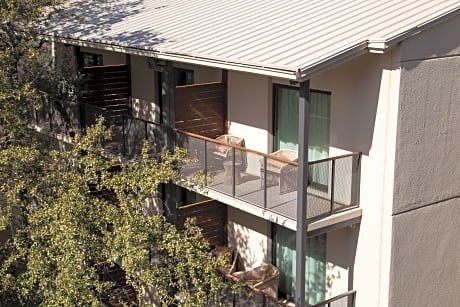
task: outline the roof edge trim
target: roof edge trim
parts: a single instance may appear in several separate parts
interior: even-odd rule
[[[314,63],[311,65],[304,67],[298,69],[298,81],[310,79],[314,76],[319,74],[332,68],[333,67],[346,62],[362,55],[369,52],[368,45],[368,41],[364,41],[357,44],[347,49],[338,52],[330,56],[323,61]]]
[[[412,36],[418,35],[420,33],[429,29],[458,15],[460,15],[460,8],[455,8],[443,14],[433,18],[426,22],[408,30],[398,35],[388,39],[386,41],[387,48],[391,47]]]
[[[66,44],[103,50],[117,52],[125,53],[133,55],[144,56],[154,58],[161,60],[174,61],[184,63],[211,67],[258,74],[273,77],[293,80],[297,80],[297,72],[294,68],[293,70],[268,67],[240,62],[236,62],[200,57],[169,52],[149,50],[97,42],[85,41],[72,38],[68,38],[57,36],[50,36],[57,42]]]

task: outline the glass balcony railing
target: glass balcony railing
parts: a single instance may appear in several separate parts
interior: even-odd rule
[[[193,162],[184,166],[181,170],[183,176],[190,177],[199,172],[206,174],[209,179],[206,183],[208,188],[231,196],[235,198],[292,219],[296,219],[297,193],[297,173],[298,163],[292,161],[250,150],[240,146],[226,143],[194,134],[180,131],[175,131],[176,146],[186,148],[191,158],[196,158]],[[329,158],[308,163],[309,171],[309,178],[305,181],[307,185],[307,218],[310,219],[328,216],[336,212],[344,210],[358,206],[359,169],[361,153],[353,153],[336,157]]]
[[[297,194],[297,182],[298,164],[292,160],[258,152],[236,145],[190,133],[176,130],[173,137],[176,147],[187,148],[189,156],[192,160],[181,168],[182,175],[186,178],[191,178],[197,174],[204,174],[206,187],[250,204],[289,218],[296,220]],[[360,163],[361,153],[352,153],[345,155],[328,158],[308,163],[307,196],[307,219],[316,219],[358,206]],[[160,124],[135,118],[125,114],[117,114],[110,110],[86,104],[80,104],[80,123],[82,128],[93,124],[98,116],[104,116],[106,124],[112,127],[114,137],[104,145],[108,153],[123,156],[128,159],[135,158],[139,154],[144,140],[149,140],[153,144],[152,156],[159,156],[166,143],[165,128]]]

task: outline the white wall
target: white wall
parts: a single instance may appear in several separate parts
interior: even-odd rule
[[[236,247],[239,253],[238,270],[248,270],[257,266],[263,263],[271,263],[272,248],[271,231],[271,227],[270,222],[267,221],[229,206],[228,209],[228,222],[227,226],[228,240],[228,245],[231,246]]]
[[[229,71],[228,76],[228,115],[229,133],[238,136],[243,137],[247,148],[266,153],[271,146],[272,137],[270,132],[272,128],[271,107],[271,98],[272,92],[271,79],[267,77],[245,73]],[[248,167],[247,172],[255,175],[259,175],[260,169],[259,157],[252,155],[248,155]]]

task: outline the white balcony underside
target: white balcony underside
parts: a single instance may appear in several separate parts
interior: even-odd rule
[[[243,184],[237,185],[235,189],[235,197],[232,196],[232,184],[223,183],[224,172],[220,172],[215,175],[213,183],[203,190],[197,190],[198,192],[228,205],[264,219],[286,227],[296,231],[296,207],[297,191],[281,194],[280,195],[278,186],[267,187],[267,197],[269,205],[265,208],[263,207],[264,189],[261,188],[260,178],[256,176],[247,176],[250,178],[245,181],[243,175]],[[320,196],[321,192],[309,187],[307,198],[307,218],[312,219],[308,226],[308,232],[315,232],[332,227],[339,224],[343,226],[355,224],[357,220],[361,217],[362,211],[359,207],[350,208],[334,201],[333,209],[337,210],[330,216],[331,204],[330,199],[325,199]]]

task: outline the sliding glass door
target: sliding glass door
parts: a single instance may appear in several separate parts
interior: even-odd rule
[[[291,149],[298,150],[298,124],[299,110],[298,106],[299,96],[299,89],[295,87],[291,87],[280,85],[275,85],[274,90],[274,100],[275,104],[274,108],[275,114],[274,124],[275,144],[275,150],[282,149]],[[330,157],[329,156],[330,112],[331,104],[331,94],[327,92],[311,90],[310,95],[309,124],[308,136],[309,140],[308,149],[309,161],[314,161]],[[323,164],[310,166],[310,181],[326,185],[328,184],[328,174],[327,165]]]
[[[305,261],[306,269],[306,281],[305,285],[306,293],[306,301],[310,304],[315,304],[325,300],[326,284],[326,245],[327,235],[324,234],[307,239],[307,256]],[[274,265],[280,269],[280,273],[279,290],[289,298],[294,297],[295,293],[296,271],[296,259],[295,232],[281,226],[275,224],[274,229]]]

